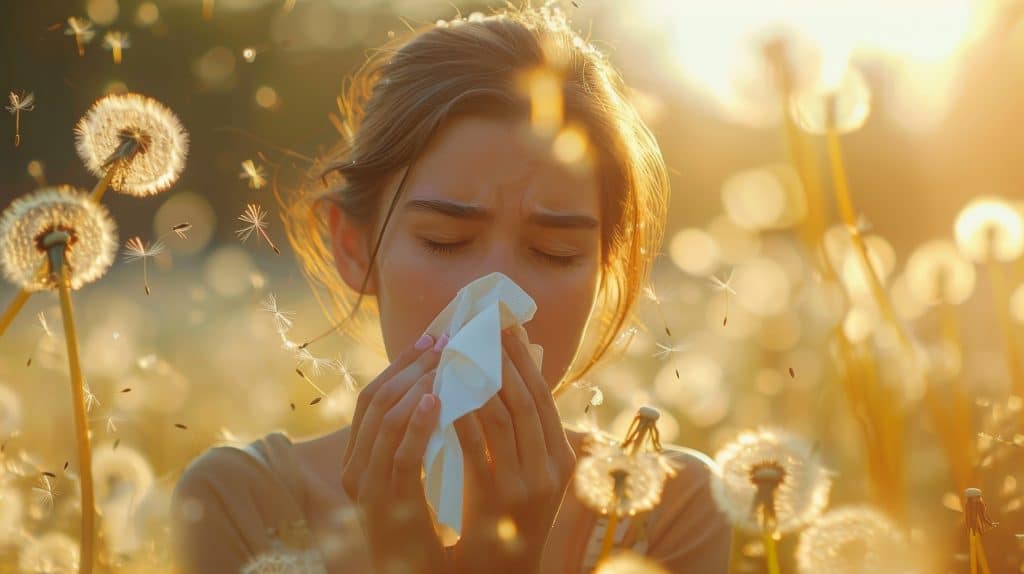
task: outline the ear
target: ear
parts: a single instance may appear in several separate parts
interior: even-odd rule
[[[363,226],[356,225],[352,220],[338,205],[328,202],[327,205],[330,236],[330,244],[335,264],[340,276],[350,288],[358,293],[363,287],[363,282],[369,266],[370,250],[366,235],[369,231]],[[377,291],[375,277],[371,276],[367,282],[365,289],[363,293],[367,295],[375,295]]]

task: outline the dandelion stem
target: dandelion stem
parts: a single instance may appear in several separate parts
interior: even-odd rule
[[[974,533],[974,542],[977,552],[981,574],[991,574],[987,560],[987,558],[981,538],[980,533]]]
[[[608,555],[613,546],[615,533],[618,526],[618,516],[614,509],[609,515],[606,530],[604,535],[600,552],[598,557],[597,564],[600,564]]]
[[[70,370],[76,441],[78,453],[81,493],[81,550],[79,568],[80,574],[88,574],[92,573],[95,536],[95,509],[92,472],[91,451],[86,414],[85,385],[79,355],[79,351],[68,279],[68,269],[64,262],[63,252],[66,243],[57,243],[50,247],[51,261],[56,262],[57,266],[51,265],[51,270],[58,274],[59,280],[58,288]]]
[[[1013,393],[1024,398],[1024,369],[1021,364],[1020,357],[1020,346],[1012,323],[1009,316],[1008,304],[1009,298],[1004,272],[999,262],[990,256],[987,263],[990,280],[993,302],[998,320],[1005,339],[1006,350],[1009,372],[1012,384]]]
[[[82,41],[82,37],[80,33],[76,31],[74,35],[78,54],[82,58],[84,55],[84,45]]]
[[[147,261],[148,257],[143,257],[144,282],[144,289],[146,294],[150,296],[150,288],[148,284]]]
[[[769,574],[779,574],[779,568],[776,543],[772,530],[766,523],[762,531],[762,536],[765,554],[766,565],[768,569]]]
[[[8,305],[0,319],[0,338],[4,334],[9,326],[31,296],[31,292],[23,290],[19,291]]]
[[[15,136],[14,143],[15,147],[20,146],[20,140],[21,142],[20,133],[20,109],[16,109],[15,114],[16,121],[15,130]]]
[[[110,165],[103,177],[97,184],[93,190],[91,196],[92,200],[97,203],[100,203],[115,174],[115,170],[119,168],[120,164],[119,159]]]

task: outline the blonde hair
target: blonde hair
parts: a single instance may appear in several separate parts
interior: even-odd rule
[[[410,167],[441,124],[459,114],[511,118],[530,115],[530,102],[517,83],[522,74],[537,69],[558,70],[565,121],[581,126],[596,157],[602,212],[600,279],[597,299],[587,329],[595,320],[600,329],[594,351],[579,369],[571,369],[558,387],[584,378],[613,346],[620,332],[631,322],[633,307],[648,278],[654,259],[663,238],[669,192],[668,174],[656,140],[627,98],[625,85],[604,56],[572,30],[561,11],[546,5],[535,9],[528,4],[518,7],[507,6],[486,17],[479,14],[420,27],[378,49],[344,84],[343,94],[337,99],[340,116],[329,116],[343,137],[331,150],[317,160],[305,183],[286,197],[276,191],[286,232],[322,310],[340,320],[337,326],[356,339],[379,317],[375,299],[363,315],[358,314],[385,227],[400,195]],[[364,222],[369,233],[378,228],[386,183],[405,170],[376,239],[366,277],[359,292],[354,294],[339,277],[331,251],[323,201],[335,203],[351,220]]]

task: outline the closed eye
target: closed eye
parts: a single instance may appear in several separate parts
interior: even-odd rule
[[[420,239],[427,250],[437,254],[446,255],[452,255],[469,245],[470,240],[448,243],[438,242],[427,239]],[[555,266],[568,267],[577,265],[580,259],[579,255],[560,256],[551,254],[535,248],[531,247],[531,252],[541,259]]]

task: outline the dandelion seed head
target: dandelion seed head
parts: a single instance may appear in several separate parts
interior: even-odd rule
[[[810,446],[795,434],[775,429],[760,429],[744,432],[717,453],[715,459],[720,469],[712,480],[712,494],[717,504],[737,526],[749,532],[758,533],[762,531],[762,511],[758,510],[759,492],[764,496],[766,487],[771,489],[776,531],[781,534],[791,532],[812,520],[822,512],[827,504],[831,486],[831,479],[828,471],[820,465]],[[773,478],[779,479],[776,486],[766,483]]]
[[[126,140],[135,140],[138,144],[136,152],[120,160],[110,184],[116,191],[135,196],[147,196],[166,190],[177,181],[184,168],[189,144],[188,134],[172,111],[157,101],[138,94],[110,94],[99,100],[87,111],[75,127],[77,152],[89,171],[98,177],[103,177],[110,166],[110,159],[124,147]]]
[[[643,452],[628,454],[615,443],[608,442],[595,435],[590,435],[588,446],[588,454],[580,459],[576,466],[574,483],[576,496],[584,505],[601,514],[615,513],[620,516],[629,516],[651,509],[660,502],[665,480],[676,473],[665,455],[654,452]]]
[[[800,574],[857,574],[868,572],[883,574],[910,572],[905,538],[898,526],[883,513],[867,506],[856,505],[837,509],[825,513],[801,533],[795,555]]]
[[[1013,205],[999,197],[981,197],[970,202],[959,212],[954,223],[954,233],[957,245],[966,256],[976,262],[983,263],[992,260],[1007,262],[1015,259],[1024,253],[1024,215]]]
[[[273,550],[259,554],[246,563],[241,570],[241,574],[326,574],[327,570],[320,553],[318,549],[298,550],[289,550],[285,545],[275,540],[276,546]]]
[[[244,242],[250,237],[253,232],[257,232],[265,229],[267,225],[266,221],[267,212],[258,204],[250,203],[242,214],[237,219],[248,225],[236,231],[236,235]]]
[[[154,481],[154,474],[151,466],[146,457],[138,451],[128,446],[121,445],[115,450],[109,445],[96,449],[92,463],[93,474],[96,487],[96,498],[101,507],[121,500],[134,499],[139,500],[148,492]]]
[[[0,216],[0,267],[8,280],[29,292],[55,288],[57,283],[48,271],[47,253],[40,242],[44,235],[55,230],[64,230],[72,236],[65,250],[65,259],[69,272],[70,288],[76,289],[101,277],[112,263],[117,249],[116,226],[104,207],[92,201],[86,193],[67,186],[41,188],[14,200]]]
[[[79,552],[79,545],[69,536],[61,532],[53,531],[28,541],[22,548],[18,560],[19,572],[55,574],[72,574],[78,572]]]

